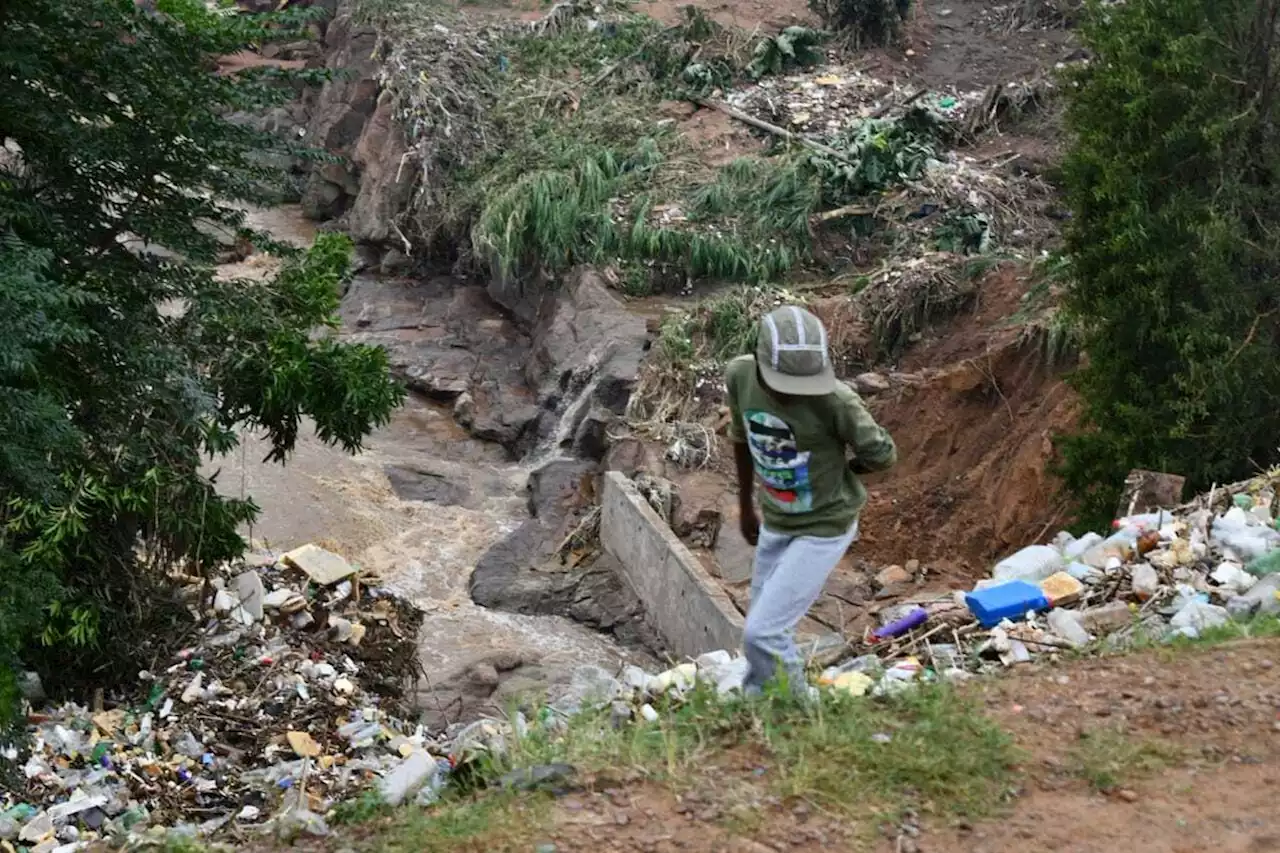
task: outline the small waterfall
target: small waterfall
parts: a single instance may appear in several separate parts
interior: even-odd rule
[[[582,365],[572,371],[566,385],[554,430],[549,431],[549,436],[541,439],[526,458],[525,465],[532,470],[552,461],[574,458],[565,449],[571,447],[578,427],[589,411],[600,380],[598,373],[599,358],[594,355]]]

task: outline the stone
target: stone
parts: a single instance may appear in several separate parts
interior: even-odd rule
[[[611,443],[603,459],[602,466],[605,471],[616,470],[631,478],[638,472],[653,470],[653,459],[645,442],[635,436],[625,436]]]
[[[583,458],[595,460],[603,459],[609,447],[609,428],[615,416],[604,407],[594,406],[583,418],[574,431],[573,449],[576,454]]]
[[[569,781],[576,775],[576,770],[572,765],[564,763],[550,763],[518,768],[501,776],[498,781],[499,787],[511,790],[531,790],[545,786],[559,785]]]
[[[412,365],[405,372],[405,382],[408,387],[432,398],[446,402],[456,400],[458,396],[469,391],[471,386],[470,377],[457,374],[431,366]]]
[[[561,289],[537,288],[503,288],[496,278],[488,290],[497,302],[533,326],[532,354],[525,371],[528,382],[534,386],[571,400],[580,391],[589,390],[591,402],[619,416],[624,413],[649,343],[644,319],[633,314],[609,289],[603,277],[594,269],[582,268],[572,273]]]
[[[355,241],[381,243],[397,237],[393,224],[407,205],[412,185],[413,170],[402,166],[407,147],[401,126],[394,118],[394,99],[389,91],[382,91],[372,114],[362,128],[350,157],[360,174],[359,188],[346,215],[345,227]],[[405,274],[413,262],[398,249],[391,249],[383,261],[383,273]]]
[[[500,408],[491,405],[475,416],[469,429],[476,438],[497,443],[509,448],[514,446],[530,426],[538,420],[541,410],[537,405],[526,404]]]
[[[475,414],[475,400],[468,391],[464,391],[456,398],[452,413],[455,420],[465,428],[470,428],[474,422]]]
[[[450,466],[433,463],[411,465],[386,465],[383,469],[396,496],[402,501],[427,501],[443,506],[465,505],[473,496],[464,472],[453,470]]]
[[[237,576],[235,583],[240,607],[253,621],[262,620],[264,611],[265,590],[260,576],[256,570],[251,569]]]
[[[302,211],[308,218],[318,221],[325,221],[337,218],[344,210],[346,197],[341,187],[316,176],[312,176],[308,181],[300,201]]]
[[[1185,483],[1185,477],[1153,471],[1134,469],[1127,475],[1121,497],[1117,507],[1116,518],[1123,518],[1132,514],[1139,514],[1175,507],[1181,504]]]
[[[283,554],[282,562],[302,571],[315,583],[320,586],[330,586],[355,574],[355,569],[341,556],[310,543]]]
[[[552,707],[568,714],[574,714],[584,709],[598,707],[610,703],[625,693],[622,684],[607,671],[595,665],[584,665],[574,668],[569,686],[557,700],[552,703]]]
[[[383,275],[403,275],[412,271],[415,263],[411,257],[399,249],[393,247],[387,250],[380,261],[379,270]]]
[[[25,700],[34,704],[40,703],[46,700],[47,696],[41,679],[38,673],[34,671],[28,670],[20,673],[18,680],[19,695]]]
[[[870,372],[857,375],[852,382],[853,389],[860,394],[873,395],[885,392],[892,388],[892,383],[888,377],[879,373]]]
[[[890,565],[876,574],[876,583],[882,589],[889,589],[912,583],[913,577],[904,567],[897,565]]]

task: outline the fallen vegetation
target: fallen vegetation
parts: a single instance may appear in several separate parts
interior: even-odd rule
[[[1011,209],[1001,179],[950,161],[946,149],[961,139],[969,123],[958,99],[902,95],[837,131],[801,135],[730,106],[711,95],[825,60],[818,32],[796,26],[753,42],[691,10],[682,24],[667,28],[620,5],[596,9],[562,3],[537,24],[485,29],[425,5],[378,11],[388,54],[386,83],[397,93],[421,176],[405,227],[406,240],[431,250],[452,252],[460,270],[548,281],[579,263],[613,267],[622,290],[632,295],[689,289],[697,282],[775,283],[806,268],[831,266],[817,249],[821,234],[864,243],[872,236],[882,255],[918,238],[955,254],[989,250],[994,220]],[[697,158],[672,118],[657,120],[664,103],[682,100],[716,108],[768,135],[775,144],[770,150],[716,168]]]

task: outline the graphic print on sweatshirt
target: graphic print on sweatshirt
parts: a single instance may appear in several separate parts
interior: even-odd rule
[[[813,493],[809,470],[810,452],[799,452],[793,431],[786,422],[770,413],[757,410],[748,410],[744,415],[748,443],[756,472],[763,489],[763,497],[779,512],[788,514],[803,513],[812,511]]]

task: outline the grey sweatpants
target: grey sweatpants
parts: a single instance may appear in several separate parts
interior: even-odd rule
[[[789,685],[794,692],[803,694],[807,686],[804,677],[803,660],[794,639],[795,628],[819,596],[829,575],[857,536],[858,524],[856,519],[849,531],[840,537],[787,536],[760,527],[744,635],[745,655],[749,663],[744,688],[748,694],[755,694],[774,677],[777,663],[781,662],[786,671]]]

